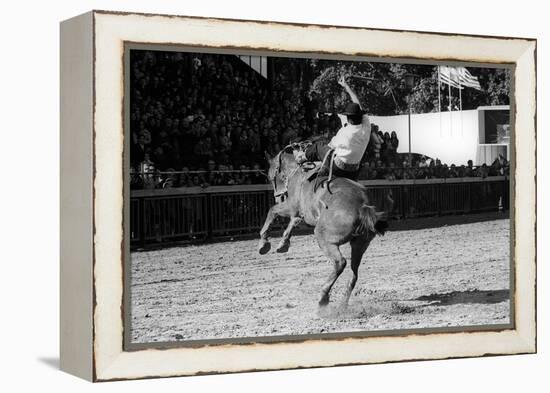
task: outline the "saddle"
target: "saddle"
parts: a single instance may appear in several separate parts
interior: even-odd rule
[[[314,182],[314,192],[316,192],[318,188],[323,186],[325,183],[328,186],[332,178],[332,174],[327,171],[326,168],[323,171],[324,162],[317,161],[313,162],[309,161],[301,165],[302,172],[306,174],[305,181],[310,182]]]
[[[326,182],[327,190],[330,183],[333,178],[332,174],[335,155],[333,154],[334,150],[330,148],[325,155],[322,162],[312,162],[311,169],[311,173],[307,176],[307,180],[311,182],[315,179],[314,192],[322,185]],[[328,173],[320,173],[322,168],[325,167],[325,164],[328,164],[329,169]]]

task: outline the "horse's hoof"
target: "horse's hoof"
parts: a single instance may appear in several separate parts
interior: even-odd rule
[[[269,252],[271,248],[271,244],[269,241],[261,240],[258,248],[258,252],[262,255],[264,255]]]
[[[279,243],[279,244],[276,250],[277,253],[286,253],[289,249],[290,245],[290,241],[286,241]]]
[[[327,296],[323,296],[319,301],[318,305],[321,307],[324,307],[328,305],[329,301],[329,297]]]

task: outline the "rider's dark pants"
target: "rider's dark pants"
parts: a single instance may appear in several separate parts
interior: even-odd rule
[[[327,144],[322,141],[316,141],[305,150],[305,154],[308,161],[323,161],[327,152],[331,150],[331,149]],[[349,171],[343,170],[339,168],[333,163],[333,177],[343,177],[348,178],[352,180],[357,180],[359,172],[359,170],[355,171]],[[330,156],[325,162],[319,173],[320,176],[328,176],[330,168]]]

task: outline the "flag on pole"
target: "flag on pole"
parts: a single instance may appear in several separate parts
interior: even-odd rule
[[[458,74],[458,78],[461,85],[467,87],[473,88],[477,90],[482,90],[477,77],[475,77],[464,67],[457,67],[456,70]]]
[[[458,67],[440,66],[440,77],[443,82],[448,84],[453,87],[459,89],[466,87],[475,88],[473,89],[481,90],[481,87],[477,78],[470,73],[465,67]]]
[[[452,87],[460,89],[461,88],[459,82],[459,75],[455,68],[453,67],[445,66],[441,66],[440,69],[440,75],[441,81],[451,86]]]

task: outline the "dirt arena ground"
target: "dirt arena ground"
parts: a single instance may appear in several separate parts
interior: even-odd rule
[[[321,285],[326,280],[332,267],[320,251],[312,235],[294,236],[288,254],[278,254],[273,251],[261,257],[256,250],[257,240],[243,240],[139,252],[132,253],[131,300],[132,342],[139,343],[222,338],[306,334],[480,325],[509,323],[509,219],[488,221],[424,229],[392,231],[374,240],[363,258],[356,287],[347,310],[338,307],[351,273],[348,266],[333,288],[330,305],[321,312],[317,306]],[[350,247],[344,245],[343,254],[349,261]],[[271,238],[275,247],[279,238]]]

